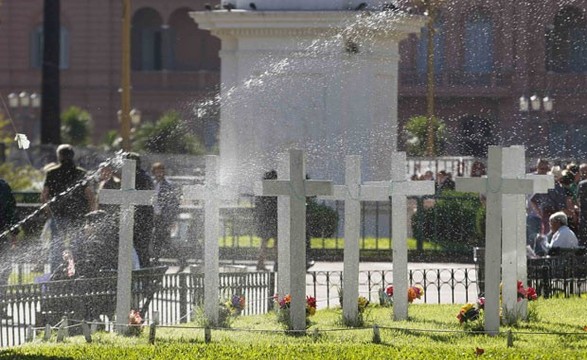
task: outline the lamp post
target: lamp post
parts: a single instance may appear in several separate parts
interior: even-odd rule
[[[36,144],[40,143],[40,122],[37,113],[41,105],[41,97],[37,92],[30,93],[26,91],[23,91],[18,93],[10,93],[8,96],[8,106],[15,111],[17,122],[16,131],[24,133],[30,139],[31,143]]]
[[[552,112],[554,107],[554,99],[548,96],[541,98],[536,94],[532,94],[529,98],[525,96],[521,96],[519,100],[519,111],[522,113],[535,114],[537,121],[536,120],[537,128],[535,129],[536,139],[530,139],[530,144],[527,145],[532,154],[542,157],[548,155],[548,140],[545,135],[546,135],[545,131],[546,121],[542,121],[543,114],[547,114],[549,117]]]
[[[120,129],[122,140],[122,147],[124,151],[130,151],[130,134],[131,124],[130,111],[131,97],[130,93],[131,85],[131,72],[130,68],[131,60],[131,41],[130,37],[131,21],[131,0],[123,0],[122,19],[121,44],[122,48],[121,69],[121,114]]]
[[[129,111],[127,116],[130,120],[130,124],[128,142],[128,148],[122,148],[126,151],[131,151],[133,136],[141,122],[142,113],[139,109],[134,108]],[[118,110],[117,114],[119,123],[122,123],[123,119],[123,110]]]

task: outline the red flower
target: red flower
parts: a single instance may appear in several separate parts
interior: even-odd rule
[[[385,291],[388,297],[393,297],[393,294],[394,290],[392,285],[391,285],[387,287]]]
[[[529,301],[533,301],[537,299],[537,294],[535,289],[531,287],[528,287],[526,290],[526,296]]]

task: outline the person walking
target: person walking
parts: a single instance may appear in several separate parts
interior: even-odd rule
[[[58,164],[48,169],[41,194],[41,201],[45,203],[54,198],[48,207],[51,224],[51,238],[49,250],[49,261],[53,272],[62,262],[62,254],[73,240],[83,228],[85,214],[95,209],[96,205],[94,192],[85,179],[86,171],[75,164],[74,159],[75,153],[72,146],[68,144],[58,145],[56,152]]]
[[[257,236],[259,236],[261,240],[257,263],[257,270],[266,270],[265,265],[266,254],[269,240],[274,238],[274,248],[277,252],[277,237],[278,232],[277,213],[277,197],[273,196],[259,196],[255,198],[255,219]],[[263,180],[277,180],[277,173],[274,169],[264,173]],[[275,261],[274,271],[277,271],[277,253],[275,251],[276,256]]]
[[[154,205],[154,227],[152,244],[154,264],[158,264],[165,249],[166,251],[171,245],[171,230],[176,223],[179,212],[180,198],[179,189],[166,178],[165,167],[162,162],[157,162],[152,165],[151,170],[153,177],[156,194]]]
[[[153,235],[154,223],[154,211],[152,205],[139,205],[135,207],[135,213],[133,233],[133,244],[139,258],[140,268],[150,267],[150,249]],[[154,185],[151,178],[141,166],[141,160],[139,154],[135,153],[127,153],[126,158],[131,160],[135,160],[136,164],[135,179],[135,190],[154,190]]]

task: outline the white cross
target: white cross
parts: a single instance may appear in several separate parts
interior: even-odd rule
[[[306,225],[306,197],[332,194],[332,185],[330,181],[324,181],[306,180],[304,153],[300,150],[293,149],[289,150],[289,180],[263,180],[263,196],[289,197],[289,209],[278,208],[278,217],[289,217],[290,244],[288,257],[289,261],[289,267],[285,269],[280,265],[279,271],[285,271],[286,276],[289,276],[290,296],[291,294],[290,317],[292,330],[302,331],[306,329],[306,301],[305,297],[306,257],[305,241]],[[278,252],[284,246],[281,238]]]
[[[495,335],[499,333],[500,318],[499,303],[500,291],[502,243],[502,214],[503,194],[531,194],[534,190],[534,181],[526,179],[505,178],[503,173],[504,157],[514,156],[510,149],[503,149],[497,146],[490,146],[488,152],[488,175],[484,178],[456,178],[456,190],[463,192],[474,192],[486,194],[486,235],[485,258],[485,331],[491,335]]]
[[[130,311],[131,303],[132,258],[134,216],[134,205],[152,205],[153,199],[156,194],[153,190],[135,190],[136,170],[136,162],[133,160],[125,159],[123,164],[122,171],[121,186],[120,190],[106,189],[101,190],[99,194],[99,199],[100,203],[113,205],[120,205],[119,246],[118,253],[117,292],[116,317],[119,331],[124,332],[126,328],[125,323]]]
[[[393,308],[395,320],[406,320],[408,315],[408,259],[407,236],[407,196],[429,195],[434,194],[435,190],[433,181],[406,181],[406,152],[397,152],[392,154],[392,163],[391,165],[392,177],[389,194],[392,198],[392,228],[393,250],[393,275],[394,295],[394,304]]]
[[[344,252],[343,285],[343,315],[346,323],[353,324],[358,320],[359,273],[360,251],[359,247],[361,212],[361,201],[385,201],[389,199],[389,188],[388,184],[382,183],[370,185],[364,185],[361,181],[361,156],[346,156],[345,185],[333,185],[333,196],[322,196],[321,198],[333,200],[344,200]]]
[[[183,186],[183,198],[186,200],[204,200],[204,232],[205,236],[204,243],[204,311],[208,321],[214,325],[218,325],[219,281],[219,247],[218,243],[219,235],[219,210],[221,200],[229,195],[227,191],[219,185],[218,178],[217,156],[206,156],[206,168],[205,185],[189,185]]]
[[[525,196],[520,194],[503,195],[502,214],[502,245],[503,303],[502,317],[505,322],[514,321],[521,317],[525,319],[527,313],[526,302],[518,303],[517,298],[517,280],[521,281],[525,286],[527,279],[526,225],[526,211]],[[554,186],[554,180],[552,175],[525,175],[525,150],[523,146],[513,146],[503,150],[508,153],[503,159],[503,176],[508,178],[527,179],[531,180],[534,185],[533,193],[545,193]]]

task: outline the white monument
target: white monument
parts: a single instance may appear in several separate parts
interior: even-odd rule
[[[289,180],[263,180],[263,196],[269,196],[288,197],[290,206],[278,212],[278,225],[280,217],[288,217],[290,239],[289,254],[280,255],[289,257],[289,268],[285,269],[280,263],[279,270],[289,277],[289,283],[291,299],[290,310],[291,330],[302,331],[306,329],[306,238],[306,197],[324,195],[330,195],[332,191],[332,184],[328,181],[306,180],[304,153],[300,150],[289,150]],[[282,246],[278,246],[278,252],[284,251]],[[278,294],[282,296],[287,294]]]
[[[361,157],[352,155],[346,157],[345,184],[333,186],[333,196],[322,196],[323,199],[344,200],[344,255],[343,278],[343,316],[345,323],[352,325],[357,324],[358,318],[359,274],[360,251],[359,247],[361,218],[361,201],[385,201],[389,199],[389,187],[383,183],[379,185],[363,185],[361,179]]]
[[[218,177],[218,173],[217,156],[206,156],[206,172],[204,185],[187,185],[183,186],[183,198],[186,200],[202,200],[204,212],[204,312],[207,319],[211,324],[218,325],[219,299],[219,218],[220,216],[219,211],[221,202],[227,193],[219,184]]]
[[[389,194],[392,198],[392,229],[393,251],[393,270],[394,302],[393,311],[395,320],[406,320],[408,316],[408,263],[407,230],[408,223],[407,212],[407,196],[422,195],[429,195],[434,194],[435,190],[433,181],[407,181],[405,169],[406,167],[406,152],[398,152],[392,154],[392,160],[391,164],[392,178],[390,185]]]
[[[118,253],[117,288],[116,319],[118,331],[123,332],[126,330],[126,323],[129,315],[131,304],[132,258],[134,217],[134,205],[152,205],[153,197],[157,194],[152,190],[135,190],[136,170],[136,161],[125,159],[122,170],[121,186],[120,190],[104,189],[99,192],[99,202],[105,204],[120,205],[119,246]]]
[[[306,151],[313,178],[329,178],[341,183],[344,177],[341,165],[345,155],[358,154],[363,158],[363,177],[367,180],[384,180],[389,173],[388,155],[396,149],[399,42],[411,33],[418,33],[426,21],[425,17],[381,10],[384,0],[274,0],[254,1],[257,10],[251,10],[250,1],[234,1],[236,9],[190,13],[200,28],[209,30],[222,41],[221,56],[220,136],[221,173],[247,186],[260,178],[263,172],[275,167],[276,154],[295,147]],[[363,1],[368,11],[354,11]]]
[[[503,276],[502,295],[503,299],[502,308],[502,319],[504,323],[514,322],[518,319],[525,319],[527,315],[527,301],[517,302],[517,282],[521,281],[526,287],[527,275],[526,226],[526,196],[522,194],[503,195],[502,214],[502,272]],[[522,179],[526,178],[532,181],[534,185],[533,193],[546,193],[548,189],[554,187],[554,179],[552,175],[525,175],[525,150],[523,146],[513,146],[506,149],[508,155],[503,157],[503,176],[509,178]]]
[[[534,190],[534,181],[524,178],[506,177],[504,173],[504,158],[513,157],[516,150],[494,146],[490,146],[488,152],[488,168],[487,177],[481,178],[456,178],[456,190],[464,192],[474,192],[486,194],[486,234],[485,257],[485,331],[491,335],[498,335],[500,322],[500,295],[502,247],[502,226],[504,195],[531,194]],[[503,228],[504,233],[516,232],[515,223],[506,220],[503,224],[509,228]],[[513,275],[517,277],[517,270]],[[517,246],[514,239],[514,248]],[[514,250],[513,257],[517,256]]]

